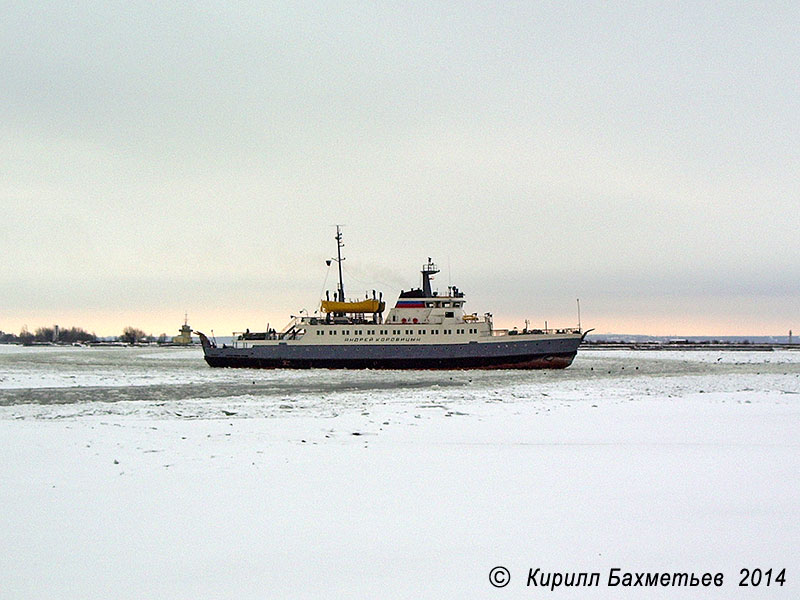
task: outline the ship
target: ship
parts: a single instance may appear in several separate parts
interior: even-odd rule
[[[333,261],[338,263],[339,280],[334,300],[328,292],[313,315],[294,316],[281,332],[270,328],[261,332],[234,332],[231,343],[217,344],[216,340],[198,331],[207,364],[212,367],[287,369],[327,368],[336,369],[564,369],[573,362],[580,344],[591,330],[582,331],[579,319],[578,328],[547,329],[529,329],[527,322],[523,329],[498,329],[494,327],[492,313],[466,313],[464,293],[455,286],[449,286],[445,295],[432,288],[432,280],[439,270],[430,257],[421,268],[421,287],[402,291],[384,319],[385,304],[382,293],[357,300],[346,300],[342,270],[342,232],[336,226],[337,257],[326,261],[329,267]]]

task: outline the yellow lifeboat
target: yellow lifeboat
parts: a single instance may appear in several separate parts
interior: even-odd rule
[[[356,302],[343,302],[324,300],[321,303],[321,308],[323,312],[332,313],[363,313],[361,314],[383,312],[385,308],[385,303],[375,299],[367,299]]]

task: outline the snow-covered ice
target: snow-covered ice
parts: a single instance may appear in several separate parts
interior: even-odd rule
[[[198,350],[134,348],[3,348],[0,352],[0,545],[0,597],[5,598],[572,598],[795,598],[800,596],[800,518],[800,352],[685,352],[581,351],[570,370],[543,372],[473,371],[423,372],[219,370],[206,367]],[[613,566],[632,572],[724,572],[723,588],[608,588],[604,581]],[[545,590],[526,587],[528,568],[557,572],[601,572],[600,587]],[[738,588],[740,568],[787,569],[784,587]],[[512,579],[506,588],[494,589],[488,572],[497,565],[508,567]]]

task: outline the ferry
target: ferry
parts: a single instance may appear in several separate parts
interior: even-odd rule
[[[433,290],[431,280],[440,271],[430,257],[423,266],[421,287],[402,292],[384,319],[386,305],[381,294],[355,301],[346,301],[342,273],[342,232],[337,226],[337,257],[326,262],[338,262],[339,281],[335,297],[332,301],[328,292],[316,314],[294,317],[282,331],[234,332],[232,343],[219,345],[200,331],[195,332],[200,338],[206,362],[212,367],[269,368],[424,369],[562,369],[571,364],[582,341],[591,330],[582,331],[579,323],[577,328],[549,329],[495,329],[491,313],[466,313],[464,292],[452,285],[443,296]]]

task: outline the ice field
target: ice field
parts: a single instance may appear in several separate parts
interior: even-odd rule
[[[0,598],[685,598],[795,598],[800,596],[800,352],[650,351],[581,351],[570,369],[559,371],[271,371],[208,369],[199,349],[0,347],[0,545]],[[724,573],[723,588],[609,588],[604,578],[612,566],[626,571]],[[525,586],[529,568],[553,572],[600,572],[600,586],[546,590]],[[784,586],[737,587],[741,568],[787,569]],[[498,564],[507,567],[512,579],[503,590],[491,586],[488,572]]]

